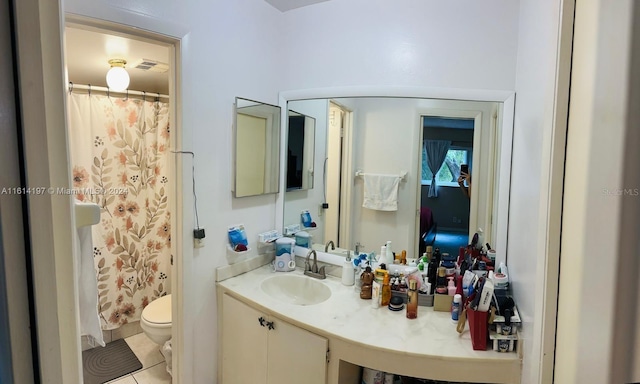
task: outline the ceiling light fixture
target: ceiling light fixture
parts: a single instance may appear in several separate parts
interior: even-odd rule
[[[111,67],[106,75],[106,81],[109,88],[113,90],[118,92],[126,90],[128,88],[130,81],[130,77],[128,73],[125,68],[126,60],[120,59],[112,59],[108,61]]]

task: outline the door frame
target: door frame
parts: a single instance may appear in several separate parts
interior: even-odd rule
[[[142,40],[154,44],[165,46],[169,48],[169,104],[170,136],[172,152],[182,147],[182,133],[180,121],[181,100],[178,96],[180,76],[179,69],[181,40],[155,32],[132,27],[112,22],[66,13],[64,27],[87,29],[99,32],[118,35],[126,38]],[[172,279],[171,289],[172,301],[172,348],[175,352],[172,356],[172,375],[177,383],[184,368],[183,358],[184,342],[181,331],[185,315],[180,304],[184,302],[183,297],[182,285],[183,257],[172,257],[179,254],[183,244],[183,234],[176,229],[183,227],[183,204],[178,204],[178,200],[183,192],[183,175],[182,156],[176,155],[169,165],[169,174],[174,183],[173,189],[170,193],[169,204],[171,214],[171,245],[172,265],[171,269]]]
[[[17,87],[20,93],[27,180],[26,187],[71,187],[66,129],[66,111],[64,95],[67,88],[64,72],[63,49],[63,34],[64,18],[61,0],[22,0],[14,2],[19,70]],[[34,298],[41,383],[82,383],[81,348],[77,306],[78,288],[74,280],[75,266],[72,258],[74,221],[72,195],[46,194],[28,197],[30,240],[33,264]],[[180,148],[187,140],[181,127],[180,83],[181,41],[187,34],[187,29],[174,24],[161,25],[157,28],[144,29],[152,20],[107,5],[93,4],[90,10],[100,16],[122,20],[140,28],[133,28],[105,21],[70,15],[75,20],[92,20],[99,26],[119,27],[156,40],[165,40],[174,46],[171,78],[175,80],[170,90],[170,98],[174,100],[175,112],[171,118],[174,148]],[[185,314],[184,293],[190,286],[184,286],[181,278],[173,278],[172,291],[177,296],[172,300],[174,347],[173,377],[175,382],[191,382],[193,373],[185,368],[183,362],[190,361],[192,353],[184,347],[192,342],[191,322]],[[172,251],[179,250],[172,271],[175,277],[183,276],[192,259],[192,248],[185,247],[183,239],[188,235],[182,223],[193,219],[193,212],[180,208],[192,205],[192,196],[182,194],[183,183],[182,175],[190,171],[190,161],[183,161],[181,156],[176,156],[174,163],[176,180],[176,197],[181,197],[180,203],[173,202],[172,228],[176,228]]]

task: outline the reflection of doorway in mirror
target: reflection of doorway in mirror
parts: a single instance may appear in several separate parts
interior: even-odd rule
[[[326,241],[333,240],[337,246],[346,240],[346,225],[342,225],[340,211],[348,202],[340,198],[344,193],[342,188],[341,177],[344,164],[343,159],[346,153],[345,138],[344,132],[348,127],[348,115],[350,111],[336,103],[331,101],[329,105],[329,112],[327,136],[327,152],[324,166],[325,184],[324,188],[325,194],[325,202],[328,203],[328,208],[324,210],[325,218],[325,230],[324,237]]]
[[[461,186],[458,182],[463,166],[469,168],[469,175],[473,170],[474,118],[455,118],[443,116],[422,116],[423,137],[421,155],[421,188],[420,231],[421,238],[419,252],[423,254],[428,244],[438,248],[444,253],[456,254],[459,247],[468,244],[469,230],[470,206],[471,179],[462,182]]]

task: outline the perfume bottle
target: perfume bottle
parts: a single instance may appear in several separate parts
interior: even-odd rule
[[[416,280],[411,279],[409,282],[409,288],[407,292],[406,316],[409,319],[413,319],[417,318],[418,306],[418,301],[417,284]]]

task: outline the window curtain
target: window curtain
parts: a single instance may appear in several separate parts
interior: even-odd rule
[[[134,99],[122,99],[95,94],[91,95],[70,93],[68,99],[69,134],[74,193],[77,200],[97,203],[101,208],[101,222],[92,228],[94,266],[98,284],[98,309],[102,330],[116,329],[123,324],[139,320],[143,308],[153,300],[169,293],[170,287],[171,254],[170,217],[168,195],[171,181],[168,176],[169,154],[169,105],[163,102]]]
[[[432,197],[434,198],[438,196],[437,192],[436,175],[445,160],[447,153],[451,145],[451,141],[441,140],[424,140],[424,146],[427,157],[427,164],[432,174],[432,178],[428,193],[428,197]]]

